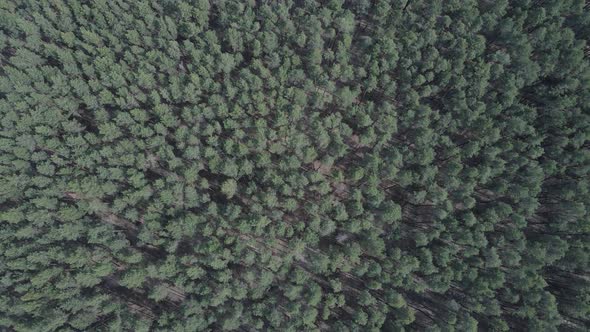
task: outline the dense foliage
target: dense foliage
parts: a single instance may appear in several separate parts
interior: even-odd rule
[[[0,4],[0,329],[11,331],[213,331],[225,330],[438,331],[583,331],[590,326],[590,47],[590,13],[583,0],[288,0],[278,1],[210,0],[160,1],[138,0],[7,0]]]

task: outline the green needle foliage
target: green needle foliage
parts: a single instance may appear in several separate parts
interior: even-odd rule
[[[0,0],[0,331],[586,331],[590,326],[590,58],[590,9],[585,0],[279,0],[97,0]]]

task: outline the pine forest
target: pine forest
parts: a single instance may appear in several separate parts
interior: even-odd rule
[[[590,331],[590,10],[590,1],[578,0],[5,0],[0,1],[0,330],[9,332],[78,331],[274,331],[283,332],[318,331],[352,332],[395,331],[457,332],[470,331]]]

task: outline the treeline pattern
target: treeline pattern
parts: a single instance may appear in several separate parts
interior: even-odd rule
[[[283,0],[279,1],[205,0],[161,1],[139,0],[11,0],[0,2],[0,326],[7,331],[320,331],[586,331],[590,325],[590,220],[589,215],[590,129],[589,6],[582,0]]]

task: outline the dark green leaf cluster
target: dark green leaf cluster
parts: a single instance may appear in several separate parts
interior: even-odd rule
[[[584,331],[590,327],[590,53],[590,10],[584,0],[283,0],[279,1],[245,0],[96,0],[0,0],[0,329],[10,331],[488,331]]]

